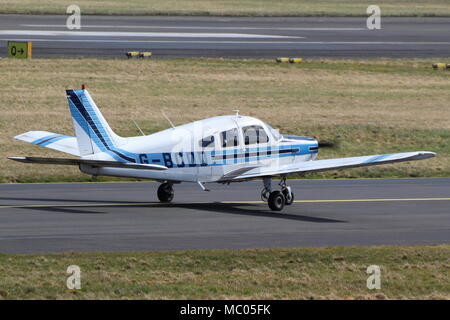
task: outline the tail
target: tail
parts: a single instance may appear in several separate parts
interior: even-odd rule
[[[87,90],[83,88],[80,90],[66,90],[67,97],[70,110],[73,121],[74,128],[78,144],[80,156],[88,155],[100,152],[108,152],[123,144],[125,139],[120,137],[113,132],[98,108]]]

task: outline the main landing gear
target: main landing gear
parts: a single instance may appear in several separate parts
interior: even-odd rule
[[[264,187],[261,193],[261,199],[266,202],[268,202],[269,208],[274,211],[281,211],[285,205],[291,205],[294,200],[294,195],[291,190],[291,189],[286,183],[286,177],[282,177],[281,182],[280,180],[279,186],[281,187],[281,191],[272,191],[271,186],[271,177],[267,178],[263,178]]]
[[[158,199],[161,201],[159,202],[167,203],[172,201],[174,197],[173,183],[165,182],[159,186],[157,193]]]

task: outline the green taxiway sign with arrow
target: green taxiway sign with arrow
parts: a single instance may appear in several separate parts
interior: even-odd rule
[[[24,59],[31,58],[32,54],[32,43],[30,42],[18,41],[9,41],[8,44],[8,57],[11,58],[15,58]]]

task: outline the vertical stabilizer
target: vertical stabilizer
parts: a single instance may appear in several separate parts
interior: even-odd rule
[[[106,152],[110,151],[124,143],[124,139],[116,135],[112,130],[98,108],[87,90],[82,89],[80,90],[66,90],[67,97],[80,153],[81,156],[83,156],[100,152]]]

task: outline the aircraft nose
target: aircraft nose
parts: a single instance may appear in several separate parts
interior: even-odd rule
[[[311,144],[309,148],[309,151],[312,153],[317,153],[319,149],[319,143],[317,139],[313,138],[311,139],[313,139]]]

